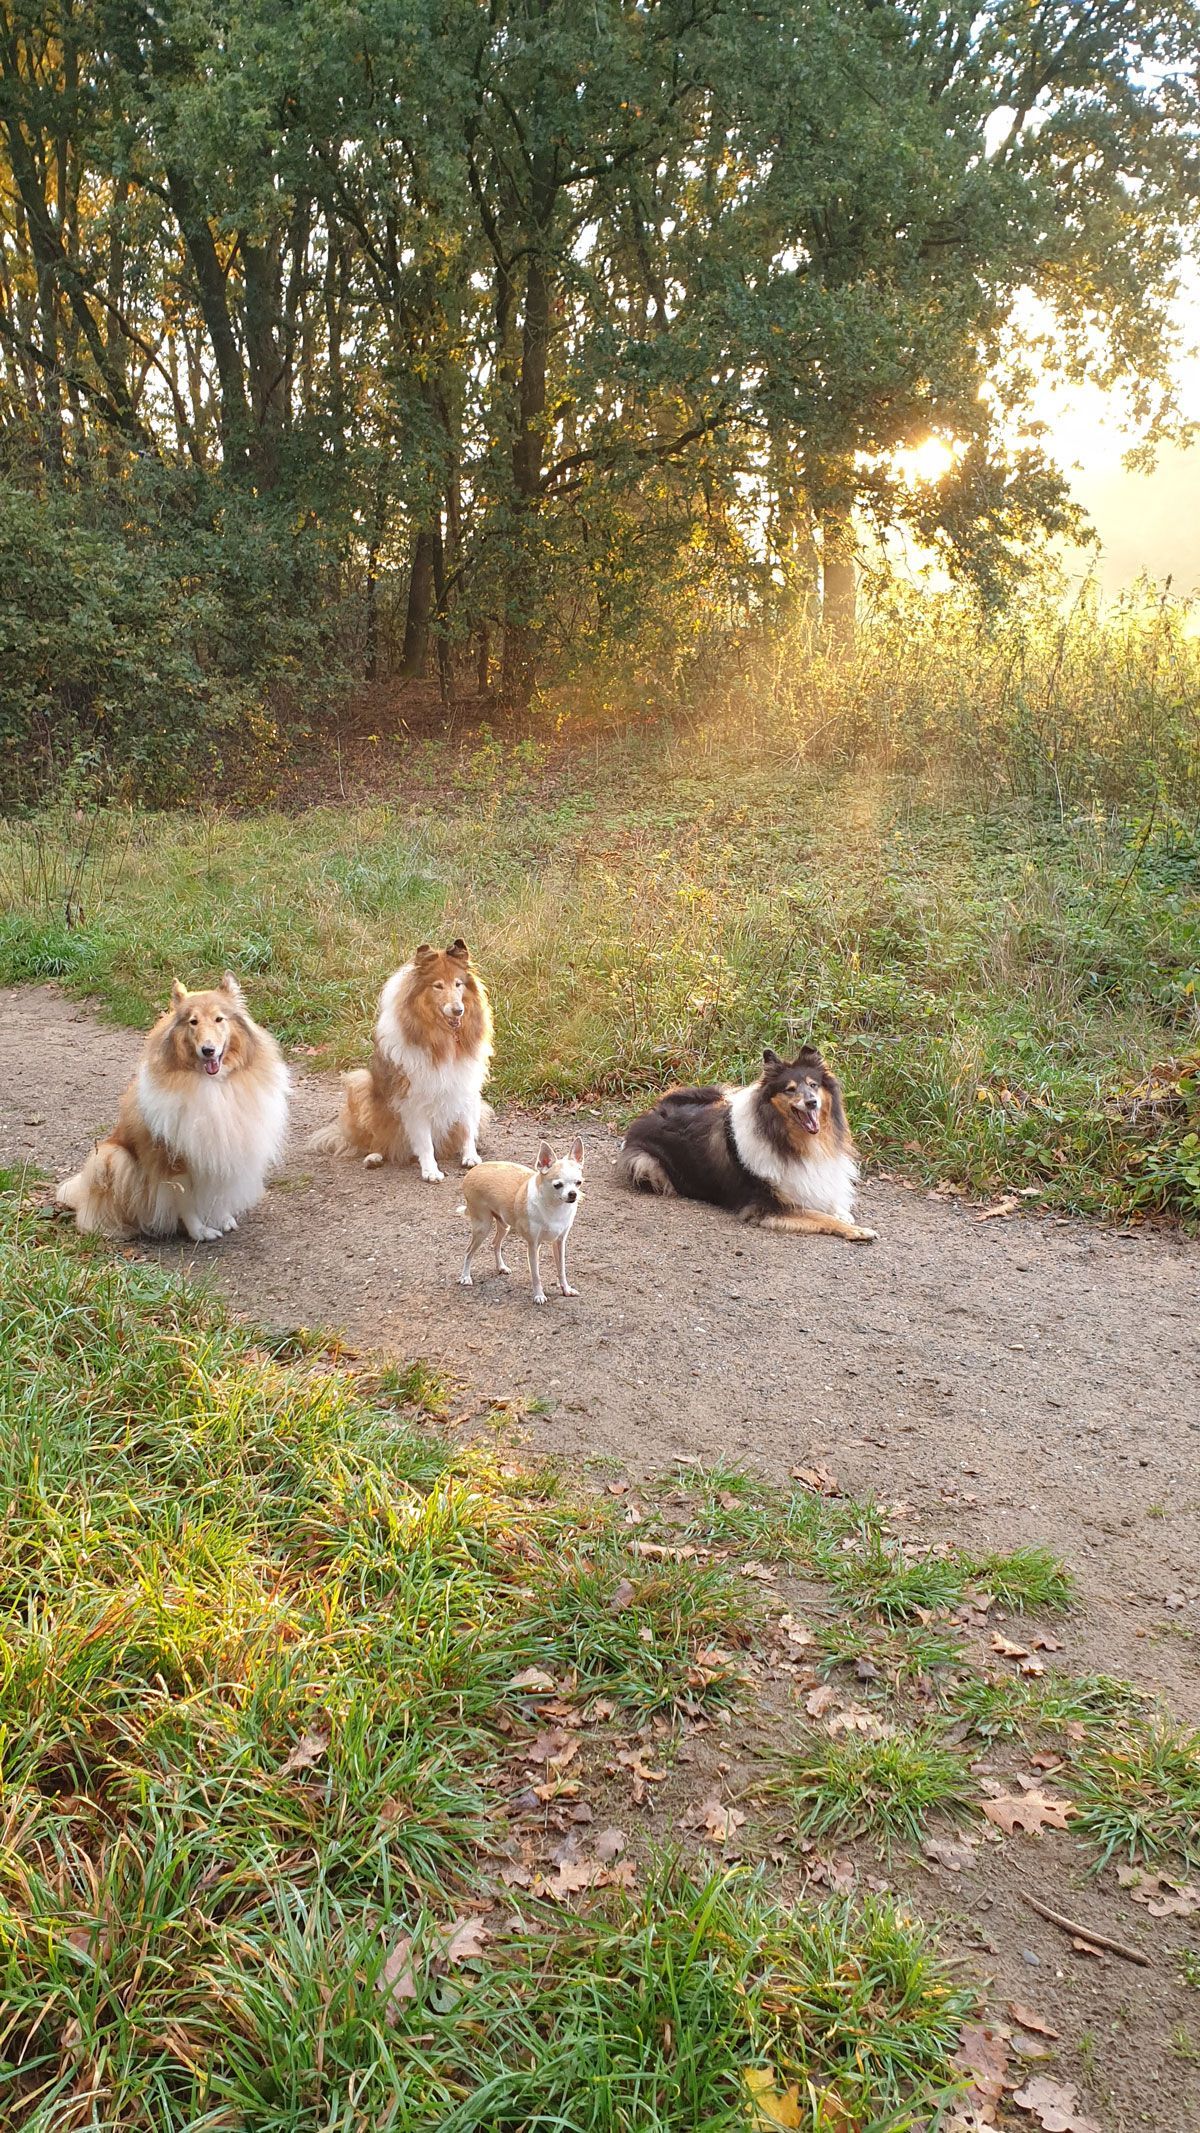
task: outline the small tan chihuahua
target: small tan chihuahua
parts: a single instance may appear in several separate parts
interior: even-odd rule
[[[541,1142],[535,1168],[507,1162],[486,1162],[471,1170],[464,1182],[459,1212],[470,1216],[471,1234],[460,1278],[461,1285],[473,1286],[472,1262],[491,1230],[497,1275],[509,1273],[502,1247],[510,1231],[522,1238],[527,1246],[534,1304],[541,1305],[547,1301],[541,1278],[540,1251],[543,1244],[552,1244],[559,1288],[565,1297],[580,1293],[567,1282],[566,1243],[582,1197],[583,1142],[576,1138],[565,1158],[557,1159],[548,1143]]]

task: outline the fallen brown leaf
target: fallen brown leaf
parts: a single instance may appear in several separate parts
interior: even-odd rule
[[[978,1841],[968,1838],[929,1838],[922,1845],[924,1856],[956,1873],[974,1864]]]
[[[1009,2003],[1008,2011],[1014,2022],[1022,2029],[1052,2040],[1057,2040],[1061,2034],[1048,2024],[1037,2013],[1021,2003]]]
[[[843,1493],[840,1485],[828,1468],[822,1462],[808,1466],[796,1467],[791,1470],[792,1478],[796,1479],[812,1492],[832,1497],[838,1497]]]
[[[809,1716],[820,1719],[839,1700],[836,1690],[829,1684],[822,1684],[808,1695],[805,1702],[805,1709]]]
[[[983,1222],[1009,1216],[1018,1209],[1019,1201],[1015,1195],[1006,1194],[999,1201],[976,1216],[976,1222]]]
[[[990,1640],[992,1648],[1003,1656],[1015,1658],[1025,1658],[1029,1656],[1029,1648],[1006,1638],[999,1631],[993,1631]]]
[[[485,1941],[490,1937],[488,1928],[480,1916],[474,1914],[456,1921],[443,1937],[442,1960],[456,1965],[481,1958]]]
[[[622,1578],[614,1590],[609,1602],[610,1610],[615,1611],[622,1611],[631,1605],[636,1595],[636,1588],[630,1580]]]
[[[700,1811],[702,1829],[713,1841],[724,1845],[729,1843],[746,1819],[745,1813],[731,1806],[726,1806],[713,1798],[705,1803]]]
[[[306,1732],[293,1748],[280,1768],[279,1775],[284,1778],[312,1769],[326,1754],[331,1740],[331,1729],[327,1721],[322,1721]]]
[[[1102,2133],[1097,2121],[1082,2116],[1077,2109],[1077,2093],[1073,2085],[1038,2076],[1013,2093],[1012,2101],[1017,2107],[1034,2115],[1046,2133]]]
[[[553,1693],[557,1692],[558,1684],[553,1677],[544,1670],[535,1666],[531,1666],[514,1676],[508,1685],[510,1689]]]
[[[1003,2093],[1009,2055],[1009,2032],[999,2024],[978,2023],[967,2025],[962,2031],[953,2063],[968,2079],[968,2101],[978,2107],[983,2118],[989,2120]]]
[[[593,1849],[597,1858],[606,1863],[616,1858],[624,1849],[627,1841],[625,1832],[619,1828],[610,1826],[598,1834],[594,1841]]]
[[[385,1961],[380,1976],[381,1989],[386,1988],[384,2019],[390,2025],[395,2023],[405,2002],[416,1999],[417,1991],[412,1965],[412,1937],[403,1935],[396,1943]]]
[[[1018,1829],[1026,1833],[1038,1833],[1042,1828],[1065,1829],[1074,1810],[1070,1802],[1032,1787],[1022,1794],[1004,1794],[982,1801],[982,1810],[986,1818],[1005,1833],[1011,1835]]]
[[[1134,1867],[1118,1867],[1118,1880],[1129,1892],[1133,1901],[1146,1906],[1152,1917],[1189,1916],[1200,1910],[1200,1885],[1174,1881],[1159,1871],[1145,1872]]]

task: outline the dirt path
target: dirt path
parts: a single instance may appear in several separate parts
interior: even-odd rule
[[[272,1324],[327,1324],[359,1345],[437,1361],[489,1395],[540,1397],[551,1411],[527,1419],[534,1444],[576,1460],[606,1456],[637,1475],[684,1457],[728,1458],[784,1480],[793,1464],[825,1460],[849,1490],[911,1501],[924,1526],[979,1545],[1048,1544],[1076,1569],[1089,1605],[1072,1660],[1154,1680],[1183,1716],[1200,1711],[1200,1599],[1200,1248],[1186,1240],[1113,1232],[1038,1216],[979,1223],[974,1211],[881,1181],[868,1182],[863,1206],[881,1241],[866,1249],[755,1233],[688,1203],[640,1201],[617,1185],[612,1132],[585,1118],[588,1196],[574,1236],[572,1271],[582,1295],[534,1309],[523,1278],[457,1287],[463,1237],[454,1179],[429,1187],[412,1172],[365,1173],[355,1162],[308,1156],[303,1143],[337,1101],[333,1076],[300,1075],[289,1163],[262,1208],[223,1246],[162,1248],[163,1260],[210,1273],[239,1309]],[[140,1046],[136,1034],[108,1027],[48,987],[0,994],[0,1163],[28,1160],[60,1175],[107,1125]],[[494,1152],[531,1160],[538,1123],[512,1114],[493,1128]]]

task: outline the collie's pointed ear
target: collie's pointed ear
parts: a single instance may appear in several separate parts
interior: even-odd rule
[[[582,1167],[584,1160],[584,1144],[579,1136],[572,1142],[569,1153],[570,1160]]]
[[[543,1140],[539,1147],[535,1167],[538,1172],[548,1171],[553,1165],[556,1159],[549,1143]]]
[[[819,1047],[811,1044],[806,1044],[800,1049],[795,1065],[802,1067],[821,1067],[824,1063]]]
[[[453,960],[465,963],[470,960],[470,952],[465,941],[460,937],[454,940],[448,947],[446,953]]]
[[[243,1001],[242,989],[236,976],[231,972],[226,970],[221,977],[218,989],[229,996],[239,1006]]]
[[[771,1067],[780,1065],[781,1061],[778,1054],[773,1049],[765,1049],[762,1054],[763,1062],[766,1066]]]
[[[426,961],[433,957],[435,952],[428,943],[421,943],[414,952],[413,961],[419,963]]]
[[[171,1008],[177,1010],[188,997],[187,990],[177,977],[172,980],[170,999]]]

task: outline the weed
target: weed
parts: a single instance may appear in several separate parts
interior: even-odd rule
[[[1010,1551],[962,1558],[972,1582],[988,1592],[1001,1604],[1016,1611],[1059,1611],[1069,1605],[1075,1591],[1075,1580],[1065,1566],[1046,1549],[1026,1547]]]
[[[1200,1991],[1200,1948],[1189,1947],[1182,1948],[1179,1952],[1179,1968],[1178,1973],[1180,1982],[1191,1989]]]
[[[1091,1730],[1110,1727],[1115,1721],[1136,1712],[1145,1700],[1132,1687],[1112,1677],[1101,1675],[1076,1677],[1049,1671],[1039,1676],[1008,1675],[992,1677],[969,1673],[955,1679],[951,1700],[955,1715],[967,1721],[975,1732],[987,1738],[1030,1738],[1042,1732],[1060,1732],[1066,1726],[1084,1726]]]
[[[881,1630],[863,1624],[861,1620],[847,1617],[822,1628],[818,1634],[820,1672],[827,1677],[837,1666],[864,1663],[875,1668],[883,1679],[897,1686],[936,1676],[941,1670],[961,1665],[965,1651],[962,1637],[951,1625],[902,1622]]]

